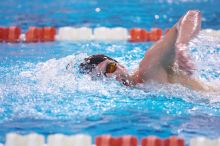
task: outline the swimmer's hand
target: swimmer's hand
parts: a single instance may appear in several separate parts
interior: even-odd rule
[[[201,28],[201,15],[199,11],[197,10],[190,10],[179,20],[175,26],[178,33],[178,36],[175,44],[176,58],[176,62],[178,65],[180,70],[184,71],[186,74],[191,75],[192,75],[194,70],[195,70],[195,67],[190,56],[187,55],[187,45],[192,38],[196,36],[199,32]]]
[[[192,58],[188,55],[186,50],[187,48],[187,46],[182,44],[178,44],[177,46],[176,44],[176,62],[180,70],[184,71],[187,75],[191,76],[193,73],[195,69],[195,65],[193,63]]]

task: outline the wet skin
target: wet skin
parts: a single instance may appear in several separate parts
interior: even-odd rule
[[[213,90],[213,88],[192,77],[193,71],[195,68],[190,57],[187,54],[187,46],[189,41],[199,33],[201,25],[201,15],[199,11],[195,10],[191,10],[186,13],[170,30],[166,35],[147,50],[137,69],[130,75],[129,74],[125,67],[117,63],[117,70],[113,73],[106,74],[107,77],[115,77],[118,81],[122,82],[126,85],[130,86],[135,85],[141,83],[146,83],[152,80],[162,83],[178,83],[195,90],[209,91]],[[97,72],[103,73],[106,71],[106,67],[108,63],[113,62],[107,59],[99,64],[96,68]]]

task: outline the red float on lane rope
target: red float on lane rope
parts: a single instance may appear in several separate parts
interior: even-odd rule
[[[43,28],[39,28],[32,26],[31,28],[30,26],[26,34],[26,42],[35,42],[44,41],[44,29]]]
[[[54,27],[44,27],[43,30],[43,41],[54,41],[55,40],[56,30]]]
[[[110,143],[112,137],[109,135],[103,135],[101,136],[96,137],[95,142],[96,146],[111,146],[111,143],[110,145],[111,141]]]
[[[149,36],[149,40],[152,41],[158,41],[162,36],[162,29],[158,28],[152,28]]]
[[[112,137],[110,140],[110,146],[122,146],[122,138],[121,137],[117,137],[116,139],[116,137]]]
[[[164,146],[185,146],[185,143],[183,139],[181,138],[179,138],[175,136],[171,137],[170,137],[164,140]]]
[[[113,137],[109,135],[104,135],[96,137],[95,142],[96,146],[137,146],[138,142],[136,137],[134,136],[126,135],[128,136],[117,137]]]
[[[163,140],[157,137],[153,136],[150,136],[146,138],[143,138],[141,142],[141,146],[163,146]]]
[[[44,41],[44,29],[42,28],[37,28],[37,35],[38,41],[42,41],[40,42]]]
[[[136,42],[141,41],[141,38],[140,33],[141,29],[137,28],[134,28],[130,30],[130,41],[132,42]]]
[[[38,34],[38,28],[33,26],[31,27],[29,27],[29,28],[25,35],[26,35],[26,42],[35,42],[39,41]]]
[[[136,137],[134,136],[126,135],[128,136],[122,136],[121,138],[122,142],[121,146],[137,146],[138,142]]]
[[[0,42],[7,41],[8,39],[9,28],[6,28],[0,27]]]
[[[145,41],[149,41],[149,37],[150,33],[147,31],[143,29],[142,29],[140,33],[141,33],[141,37],[144,38],[141,40]]]
[[[7,41],[12,42],[18,42],[19,40],[19,38],[21,34],[21,29],[15,26],[13,26],[9,28],[8,37]]]
[[[140,42],[149,41],[149,32],[146,31],[146,30],[138,28],[134,28],[130,30],[130,40],[128,41],[133,42]]]

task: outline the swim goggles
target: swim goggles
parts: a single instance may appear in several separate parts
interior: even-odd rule
[[[106,76],[107,73],[114,73],[117,69],[117,64],[113,62],[109,63],[108,63],[106,67],[106,70],[104,74]]]

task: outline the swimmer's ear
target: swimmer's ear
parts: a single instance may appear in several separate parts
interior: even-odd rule
[[[70,64],[69,62],[66,66],[66,70],[69,70],[70,66]]]
[[[72,61],[66,65],[66,70],[70,70],[73,63]]]

